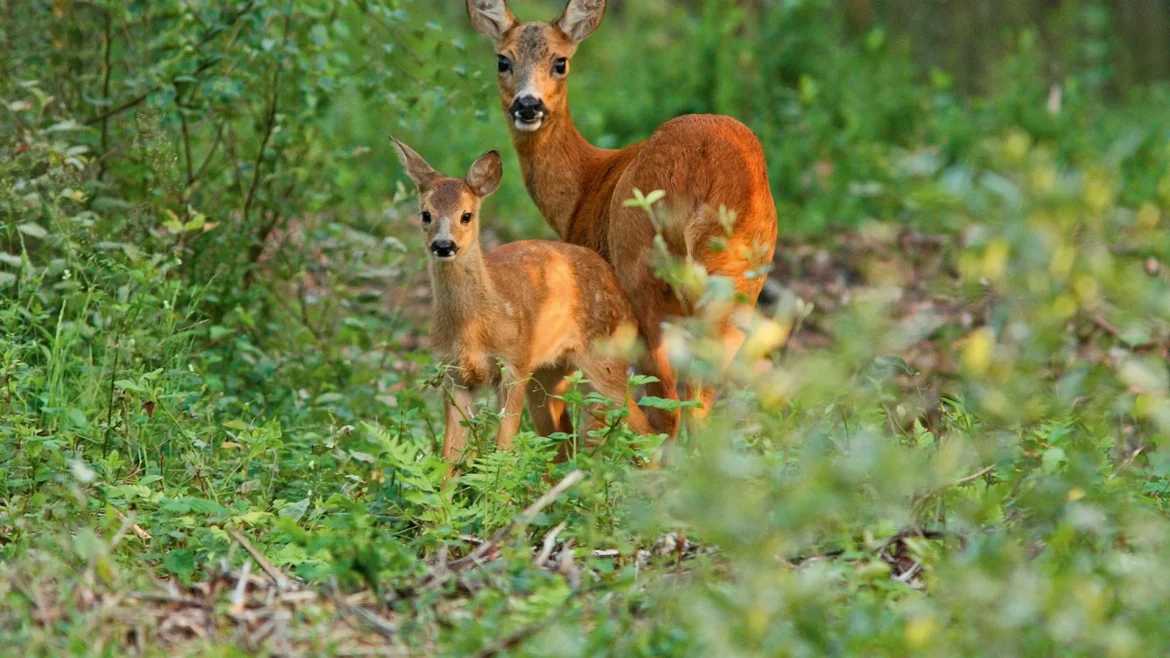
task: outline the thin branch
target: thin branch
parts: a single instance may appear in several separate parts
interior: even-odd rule
[[[112,31],[112,15],[106,10],[104,25],[104,63],[103,100],[109,100],[112,69],[111,58],[113,36]],[[107,152],[108,142],[108,116],[101,121],[100,149],[103,155]],[[104,176],[105,170],[104,159],[99,166],[98,176],[99,180]]]
[[[221,120],[217,127],[216,134],[205,158],[195,175],[195,180],[202,179],[212,159],[214,154],[220,143],[223,132],[224,124],[226,120]]]
[[[986,474],[990,472],[994,469],[994,465],[990,465],[973,473],[958,479],[950,484],[951,487],[963,485],[974,481]]]
[[[121,335],[121,324],[120,321],[114,337],[114,349],[115,355],[113,367],[111,373],[108,394],[107,423],[102,449],[103,458],[107,455],[113,426],[112,419],[116,377],[120,359],[120,347],[119,343]]]
[[[227,531],[230,537],[240,545],[256,562],[261,568],[275,583],[281,589],[288,588],[293,582],[286,576],[269,561],[264,554],[254,547],[248,539],[241,533],[234,528]]]
[[[533,564],[539,566],[543,566],[551,556],[557,537],[562,530],[567,526],[567,522],[563,521],[546,534],[544,539],[541,551],[533,560]]]
[[[390,622],[362,606],[356,605],[347,601],[340,591],[335,578],[330,579],[328,595],[342,610],[357,617],[368,625],[374,630],[387,639],[394,639],[397,635],[397,628]]]
[[[129,524],[137,536],[143,541],[148,541],[153,537],[150,533],[146,531],[120,511],[115,508],[115,513],[124,523]]]
[[[480,545],[468,555],[450,564],[451,569],[457,571],[477,563],[489,553],[516,527],[530,522],[532,518],[562,495],[573,486],[585,478],[585,473],[580,470],[574,470],[559,483],[526,508],[521,514],[512,520],[488,541]]]
[[[246,223],[255,198],[263,163],[263,154],[273,133],[275,125],[275,117],[277,110],[277,95],[279,75],[279,66],[273,71],[272,90],[268,111],[266,115],[264,127],[264,134],[254,162],[252,176],[243,207],[242,220]]]
[[[185,108],[179,105],[178,110],[180,121],[181,134],[183,142],[186,173],[186,187],[190,188],[194,181],[194,172],[188,122],[186,117]]]

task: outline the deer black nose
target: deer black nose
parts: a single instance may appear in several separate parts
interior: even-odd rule
[[[445,258],[453,257],[457,253],[458,248],[455,242],[451,240],[440,239],[432,242],[430,246],[431,251],[436,257]]]
[[[511,114],[516,118],[526,122],[533,122],[543,117],[547,110],[542,100],[534,96],[524,96],[515,100],[510,109]]]

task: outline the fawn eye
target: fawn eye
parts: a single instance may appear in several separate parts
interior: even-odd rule
[[[466,224],[470,223],[473,217],[472,213],[466,211],[461,218],[462,224]]]
[[[512,71],[512,61],[507,57],[503,55],[498,55],[498,71],[501,73],[506,73]]]
[[[431,212],[427,211],[423,211],[421,215],[422,221],[425,224],[430,224],[432,220]]]
[[[554,71],[559,75],[564,75],[567,71],[567,58],[557,58],[554,62]]]

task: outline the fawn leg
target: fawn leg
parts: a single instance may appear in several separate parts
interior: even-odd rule
[[[519,428],[526,390],[524,379],[506,372],[499,383],[498,398],[502,408],[502,416],[499,423],[497,438],[497,449],[510,449],[513,445],[513,438]]]
[[[471,419],[473,415],[474,395],[473,391],[457,381],[446,394],[445,405],[446,424],[442,449],[442,458],[451,466],[461,459],[467,442],[467,435],[468,429],[461,424]]]

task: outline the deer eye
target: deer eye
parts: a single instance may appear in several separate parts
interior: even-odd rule
[[[557,58],[554,62],[554,70],[558,75],[562,75],[566,74],[567,70],[567,58]]]
[[[422,221],[425,224],[430,224],[432,220],[431,213],[427,211],[423,211],[421,215]]]
[[[473,217],[472,213],[466,211],[461,218],[462,224],[466,224],[470,223]]]
[[[499,73],[506,73],[512,71],[512,61],[508,57],[503,55],[498,55],[498,69]]]

